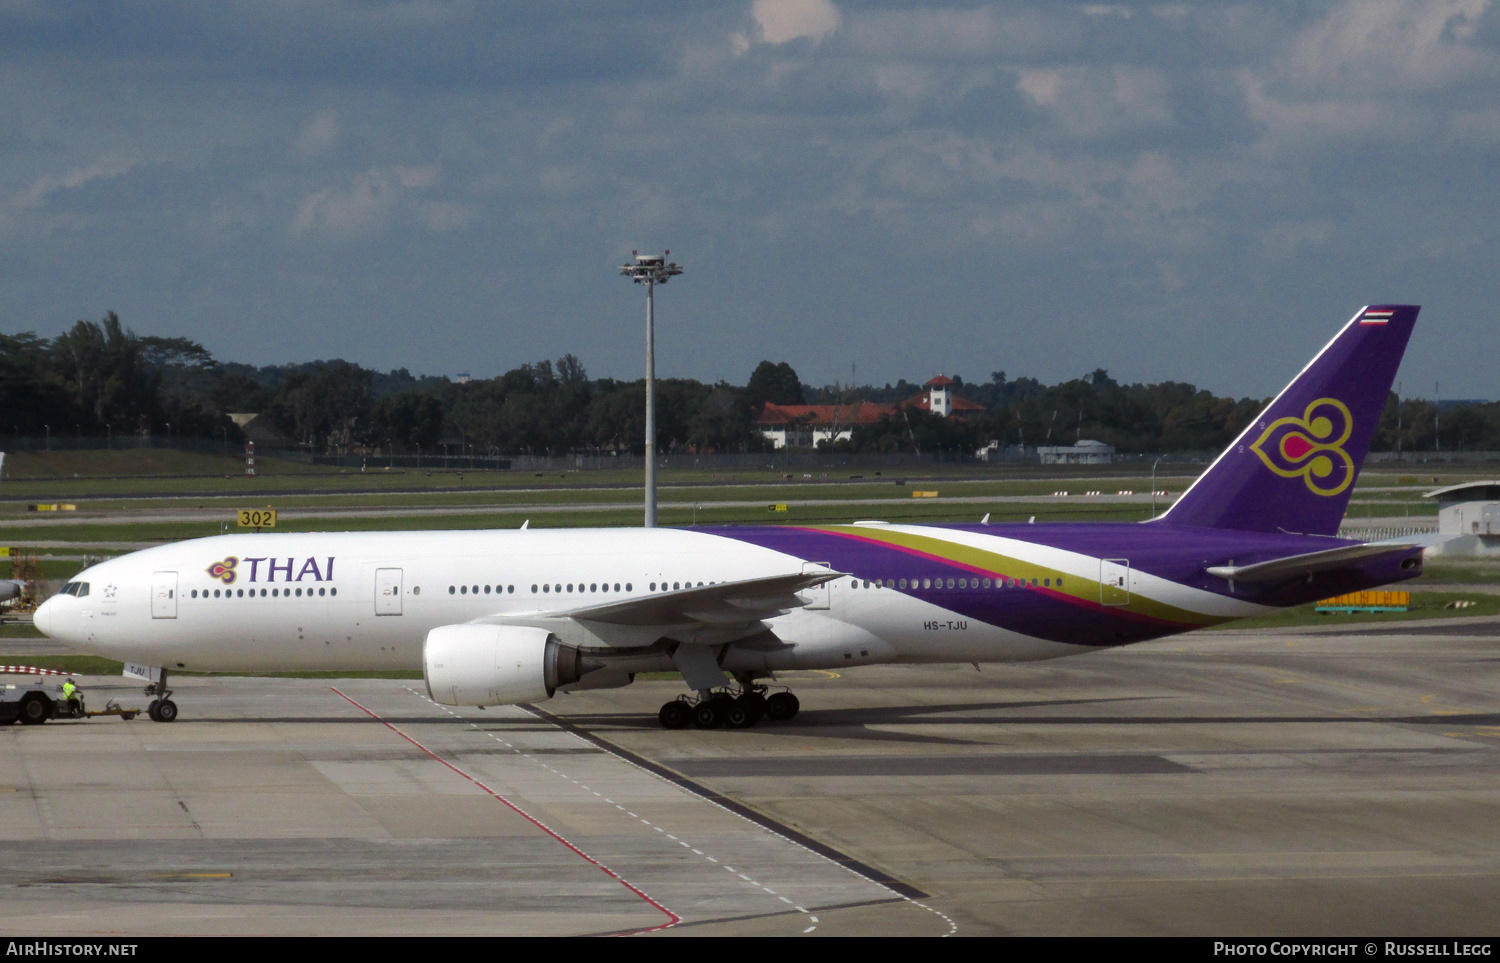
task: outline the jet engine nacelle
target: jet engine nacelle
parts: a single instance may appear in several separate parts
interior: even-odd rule
[[[550,698],[560,686],[576,682],[583,675],[584,663],[577,649],[562,643],[543,628],[470,624],[439,626],[428,633],[424,645],[424,675],[430,699],[440,704],[485,706],[513,704]]]

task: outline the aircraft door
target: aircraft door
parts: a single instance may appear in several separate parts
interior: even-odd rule
[[[1127,606],[1130,602],[1130,568],[1128,559],[1100,559],[1100,604],[1108,606]]]
[[[377,616],[402,615],[402,590],[403,570],[399,568],[379,568],[375,574],[375,612]]]
[[[177,585],[177,572],[157,572],[152,575],[151,590],[151,614],[153,619],[175,619],[177,615],[177,601],[175,596]]]
[[[807,603],[804,608],[812,610],[827,610],[830,606],[830,584],[826,582],[798,593]],[[803,574],[827,572],[831,570],[831,566],[825,562],[803,562],[802,567]]]

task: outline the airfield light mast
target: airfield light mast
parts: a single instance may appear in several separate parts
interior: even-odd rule
[[[645,489],[644,512],[644,528],[657,527],[656,468],[654,322],[654,286],[666,283],[672,277],[684,272],[678,264],[667,260],[670,250],[663,255],[640,255],[637,251],[632,252],[634,260],[619,267],[620,274],[631,278],[634,283],[647,285],[646,364]]]

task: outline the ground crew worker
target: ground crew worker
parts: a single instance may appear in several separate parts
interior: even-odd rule
[[[74,679],[70,676],[62,686],[62,694],[70,709],[70,714],[80,714],[82,709],[81,698],[78,694],[79,690]]]

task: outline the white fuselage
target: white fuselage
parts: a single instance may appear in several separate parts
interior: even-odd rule
[[[669,528],[224,535],[147,549],[93,566],[76,577],[89,594],[54,596],[36,614],[41,631],[82,651],[131,662],[197,671],[337,670],[420,670],[426,633],[437,627],[492,617],[541,616],[708,584],[805,572],[811,563],[786,553],[707,533]],[[1087,647],[1040,639],[957,614],[933,601],[874,585],[854,574],[801,593],[805,605],[764,619],[774,645],[745,640],[726,651],[723,667],[732,671],[768,671],[888,662],[990,662],[1044,659],[1087,651]],[[1132,576],[1134,590],[1220,616],[1249,615],[1264,609],[1140,574]],[[1010,553],[1027,552],[1080,581],[1098,578],[1099,558],[994,538]],[[671,658],[656,648],[623,667],[633,671],[671,668]],[[564,641],[617,646],[611,639],[584,638]],[[971,541],[985,537],[956,532],[950,536]]]

